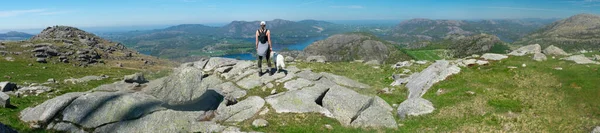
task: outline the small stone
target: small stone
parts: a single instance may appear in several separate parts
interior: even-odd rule
[[[33,66],[33,64],[29,63],[28,66]]]
[[[392,104],[392,107],[398,107],[398,104]]]
[[[466,93],[470,95],[475,95],[475,92],[471,91],[467,91]]]
[[[269,83],[265,86],[270,89],[274,87],[275,86],[271,83]]]
[[[43,68],[42,66],[42,69],[46,69],[48,68],[44,66]]]
[[[427,63],[427,60],[419,60],[421,61],[417,61],[414,63],[422,65]]]
[[[262,115],[260,116],[265,115],[271,110],[269,108],[266,108],[260,112],[259,111],[259,115]]]
[[[562,70],[564,69],[560,67],[556,67],[553,69],[558,70]]]
[[[46,81],[48,82],[55,83],[57,81],[55,79],[51,78]]]
[[[596,126],[592,132],[590,133],[600,133],[600,126]]]
[[[333,130],[333,127],[331,125],[327,124],[323,126],[325,127],[325,128],[329,130]]]
[[[264,127],[268,125],[268,121],[267,121],[263,119],[257,119],[253,121],[252,124],[254,127]]]
[[[11,61],[10,62],[14,61],[14,58],[12,57],[5,57],[6,62],[7,61]]]
[[[392,91],[388,88],[387,87],[381,90],[384,94],[392,94]]]
[[[526,64],[522,64],[522,67],[526,67],[527,65]]]
[[[269,93],[272,95],[277,93],[276,89],[274,89]]]
[[[436,95],[439,95],[437,96],[444,94],[445,92],[445,90],[441,88],[437,90]]]
[[[518,67],[512,66],[507,66],[507,68],[512,69],[516,69]]]
[[[404,69],[402,73],[410,73],[412,71],[408,69]]]

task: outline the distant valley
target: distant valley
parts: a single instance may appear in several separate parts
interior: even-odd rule
[[[0,33],[0,41],[8,41],[23,40],[28,39],[34,36],[34,35],[22,32],[12,31],[5,33]]]

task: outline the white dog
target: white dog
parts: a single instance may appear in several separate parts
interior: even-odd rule
[[[285,60],[283,56],[284,55],[278,54],[275,52],[271,51],[270,56],[271,58],[275,58],[275,64],[277,68],[277,72],[281,71],[279,70],[281,69],[285,69]],[[275,53],[278,56],[274,57]]]

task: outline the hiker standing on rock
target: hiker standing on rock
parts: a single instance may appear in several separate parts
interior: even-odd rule
[[[258,69],[259,76],[262,76],[262,61],[263,57],[265,57],[267,61],[267,65],[268,67],[267,71],[270,72],[271,66],[270,57],[270,53],[272,50],[272,46],[270,32],[266,27],[266,22],[261,20],[260,25],[260,29],[257,30],[256,35],[256,46],[258,57]]]

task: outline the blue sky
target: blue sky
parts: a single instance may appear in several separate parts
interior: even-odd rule
[[[198,24],[225,23],[235,20],[253,21],[258,20],[271,20],[277,18],[292,20],[314,19],[321,20],[399,20],[415,18],[446,19],[493,19],[516,18],[563,18],[582,13],[600,14],[600,0],[6,0],[0,2],[0,31],[24,29],[37,29],[55,25],[66,25],[80,27],[95,27],[157,25],[170,25],[194,23]]]

